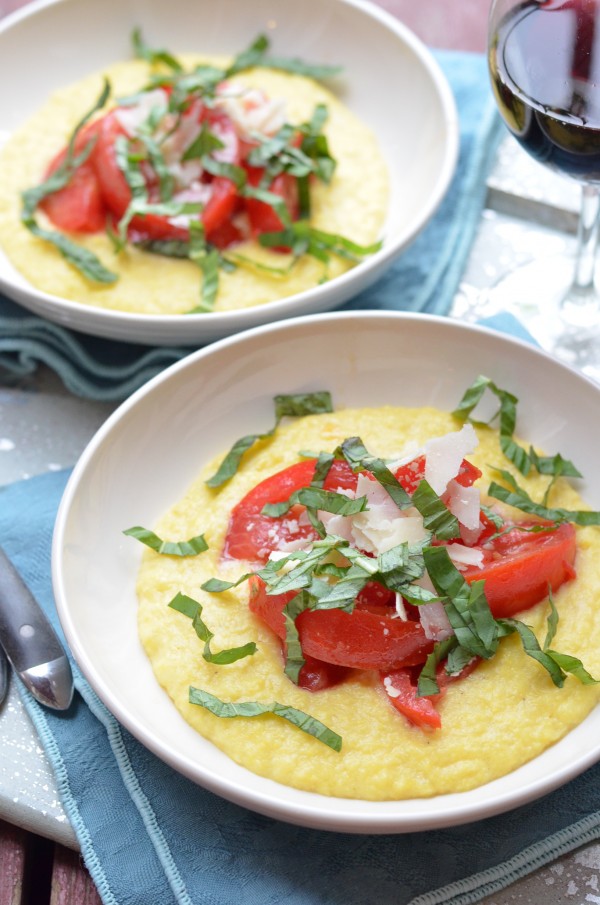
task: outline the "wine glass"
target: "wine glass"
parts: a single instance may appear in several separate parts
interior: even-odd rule
[[[488,304],[495,310],[508,309],[517,315],[542,347],[600,381],[600,292],[595,280],[595,264],[600,224],[600,0],[493,0],[489,22],[488,60],[493,91],[500,113],[513,136],[538,162],[581,183],[582,196],[576,254],[537,259],[511,273],[488,292]]]

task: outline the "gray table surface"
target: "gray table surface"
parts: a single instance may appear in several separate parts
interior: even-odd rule
[[[462,286],[454,302],[453,316],[469,318],[478,293],[491,285],[517,264],[540,253],[551,253],[572,245],[578,205],[578,187],[551,175],[532,163],[509,138],[502,145],[488,184],[488,197]],[[87,443],[115,406],[83,400],[69,394],[55,375],[43,368],[34,376],[11,386],[0,379],[0,485],[74,464]],[[12,679],[8,698],[0,709],[0,818],[76,849],[78,844],[61,804],[54,777]],[[482,900],[489,905],[507,905],[514,902],[530,905],[566,903],[573,905],[600,904],[600,844],[591,844],[538,870],[499,893]]]

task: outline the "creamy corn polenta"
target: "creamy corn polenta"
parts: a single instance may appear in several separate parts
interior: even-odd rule
[[[172,315],[197,309],[200,299],[200,270],[194,262],[151,253],[129,244],[117,253],[110,238],[102,231],[89,234],[73,234],[78,244],[93,253],[119,279],[111,283],[93,282],[64,260],[59,250],[30,232],[21,221],[21,192],[41,183],[50,161],[65,147],[76,124],[92,107],[98,97],[104,77],[110,82],[113,98],[127,97],[147,84],[152,68],[143,60],[115,64],[56,92],[8,141],[0,154],[0,245],[14,266],[36,287],[54,295],[86,305],[150,315]],[[296,125],[310,120],[317,105],[325,105],[329,115],[323,131],[337,165],[330,184],[316,181],[311,186],[311,225],[328,233],[341,235],[364,247],[379,241],[387,210],[389,192],[387,168],[373,133],[330,91],[309,77],[257,67],[230,78],[229,83],[262,90],[270,99],[285,99],[286,121]],[[333,254],[328,264],[304,254],[287,273],[283,273],[291,262],[290,254],[281,254],[248,239],[235,246],[237,260],[248,259],[234,270],[221,272],[214,310],[220,312],[259,305],[297,294],[350,269],[354,261]],[[186,70],[201,61],[224,65],[225,61],[181,55]],[[37,215],[41,227],[53,228],[41,210]]]
[[[577,725],[599,701],[600,688],[568,677],[562,690],[555,687],[546,671],[525,654],[515,634],[501,641],[498,654],[449,687],[439,706],[443,728],[429,733],[410,725],[391,705],[375,672],[359,671],[341,685],[315,693],[297,687],[284,674],[280,641],[248,608],[248,583],[220,594],[206,593],[200,586],[211,577],[234,580],[247,569],[246,564],[221,560],[230,511],[260,480],[299,460],[298,450],[332,450],[348,436],[361,436],[370,453],[390,458],[411,445],[457,430],[452,416],[434,409],[380,408],[308,416],[279,428],[273,438],[254,447],[233,479],[219,490],[210,490],[205,483],[217,464],[213,462],[155,527],[162,539],[179,540],[204,533],[210,549],[194,557],[181,558],[145,551],[138,582],[140,636],[156,676],[186,721],[235,761],[254,772],[293,787],[332,796],[377,800],[407,799],[468,790],[506,774],[535,757]],[[553,648],[580,658],[592,675],[600,676],[600,609],[596,601],[600,578],[600,536],[597,528],[580,528],[577,533],[576,580],[563,585],[554,597],[560,620]],[[279,702],[309,713],[343,738],[339,753],[270,713],[253,719],[224,719],[188,702],[189,686],[200,688],[225,701]],[[214,634],[215,651],[256,641],[257,653],[223,667],[203,660],[203,646],[186,616],[167,606],[180,592],[202,603],[204,620]],[[481,487],[488,488],[492,465],[506,467],[495,430],[478,427],[479,445],[469,459],[482,470]],[[540,639],[545,633],[549,608],[547,600],[527,611],[522,617]],[[552,504],[575,510],[583,505],[574,490],[560,479],[553,491]],[[548,478],[518,478],[533,498],[541,498]]]

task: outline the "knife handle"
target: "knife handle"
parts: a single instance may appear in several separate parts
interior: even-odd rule
[[[56,709],[67,709],[72,697],[72,674],[63,646],[43,611],[6,555],[0,547],[0,640],[10,663],[16,673],[40,702]]]

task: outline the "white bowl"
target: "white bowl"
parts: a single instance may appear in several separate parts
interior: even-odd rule
[[[600,758],[600,707],[561,741],[518,770],[472,791],[425,799],[379,802],[340,799],[302,792],[256,775],[237,765],[188,726],[157,683],[137,637],[135,581],[140,559],[139,546],[127,542],[122,529],[132,524],[150,525],[182,496],[205,462],[243,435],[271,427],[273,392],[290,393],[330,388],[337,407],[393,404],[451,409],[474,378],[481,373],[520,395],[519,422],[522,438],[573,459],[587,479],[580,492],[593,508],[600,509],[600,472],[596,464],[600,438],[600,387],[530,346],[485,329],[435,317],[394,313],[355,312],[317,315],[285,321],[225,339],[177,363],[140,389],[107,420],[81,457],[68,484],[58,514],[53,549],[53,583],[59,615],[70,647],[87,679],[110,710],[148,748],[182,774],[222,796],[264,814],[306,826],[355,832],[406,832],[469,822],[518,806],[566,782]]]
[[[364,0],[217,0],[81,0],[41,0],[0,22],[0,83],[11,88],[3,93],[1,132],[7,135],[42,104],[49,93],[113,62],[130,58],[130,34],[136,25],[174,52],[189,50],[229,54],[245,47],[261,31],[269,32],[274,53],[343,66],[341,97],[376,133],[391,173],[391,192],[383,248],[342,276],[293,297],[238,311],[178,316],[141,315],[94,308],[44,293],[28,283],[0,251],[0,287],[8,296],[38,314],[64,326],[103,337],[157,345],[197,344],[276,319],[333,309],[375,281],[416,236],[433,215],[447,189],[455,167],[458,147],[458,122],[452,93],[439,67],[422,43],[394,17]]]

